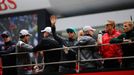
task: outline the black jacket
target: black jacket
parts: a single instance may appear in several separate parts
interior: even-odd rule
[[[59,43],[51,37],[47,37],[49,38],[43,38],[39,44],[35,47],[34,48],[33,50],[34,52],[39,51],[46,50],[44,52],[44,58],[45,60],[43,61],[48,62],[56,62],[60,60],[60,51],[55,51],[45,52],[46,51],[50,49],[57,48],[59,48]]]
[[[5,54],[14,53],[15,52],[15,48],[16,46],[14,42],[10,41],[8,42],[7,42],[2,45],[1,46],[0,54],[2,55]],[[3,66],[10,66],[15,64],[16,63],[16,59],[15,55],[8,55],[6,56],[2,56],[2,60]],[[11,60],[12,60],[12,61],[11,62]]]
[[[16,55],[11,55],[3,56],[3,54],[15,53],[13,52],[15,52],[15,48],[16,46],[14,42],[11,41],[7,42],[2,45],[1,44],[0,53],[2,56],[2,65],[5,66],[15,66],[16,64]],[[6,68],[8,69],[3,69],[3,75],[7,75],[14,74],[16,75],[17,73],[16,68]]]
[[[73,45],[77,42],[76,41],[75,39],[68,39],[70,38],[66,39],[64,38],[58,35],[57,36],[56,29],[55,27],[52,27],[52,32],[54,39],[58,41],[60,45],[60,47],[63,47],[63,45],[67,47],[68,47],[75,46]],[[76,51],[74,49],[70,49],[68,53],[66,55],[65,53],[62,49],[61,53],[61,61],[65,61],[76,60]],[[72,63],[68,64],[62,64],[62,66],[69,68],[75,68],[75,63]]]

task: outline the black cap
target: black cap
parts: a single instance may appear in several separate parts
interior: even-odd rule
[[[5,31],[0,35],[3,37],[8,36],[6,37],[10,36],[10,32],[6,31]]]

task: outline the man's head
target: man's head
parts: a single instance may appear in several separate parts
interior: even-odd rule
[[[20,35],[19,35],[21,40],[22,40],[26,43],[28,43],[31,35],[28,31],[29,30],[23,29],[20,31]]]
[[[90,26],[84,26],[83,29],[84,35],[88,35],[93,36],[94,35],[94,31],[96,31],[96,29],[95,29]]]
[[[4,42],[8,42],[11,41],[11,37],[10,33],[11,32],[5,31],[1,34],[1,38],[2,37]]]
[[[67,28],[66,31],[68,35],[68,38],[73,39],[76,33],[76,30],[73,28]]]
[[[43,37],[48,37],[51,33],[51,27],[48,27],[44,28],[45,29],[40,31],[43,33]]]
[[[108,32],[108,33],[112,31],[114,28],[115,30],[115,22],[112,20],[107,20],[107,24],[106,22],[105,27],[106,32]]]
[[[134,26],[132,22],[130,21],[125,21],[123,24],[123,26],[124,32],[128,32],[132,30]]]

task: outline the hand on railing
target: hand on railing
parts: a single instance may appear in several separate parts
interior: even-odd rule
[[[39,67],[40,66],[36,65],[33,67],[33,71],[34,73],[38,73],[39,71]]]
[[[63,46],[65,54],[68,54],[69,48],[65,46]]]

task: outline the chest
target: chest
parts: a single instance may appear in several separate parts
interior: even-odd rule
[[[74,46],[74,45],[76,41],[66,41],[66,42],[68,46],[68,47],[73,46]]]
[[[3,50],[8,50],[6,49],[10,48],[10,45],[5,45],[1,46],[2,51]]]
[[[116,34],[110,35],[107,34],[103,36],[102,39],[103,43],[109,43],[111,39],[118,37],[119,35]]]

